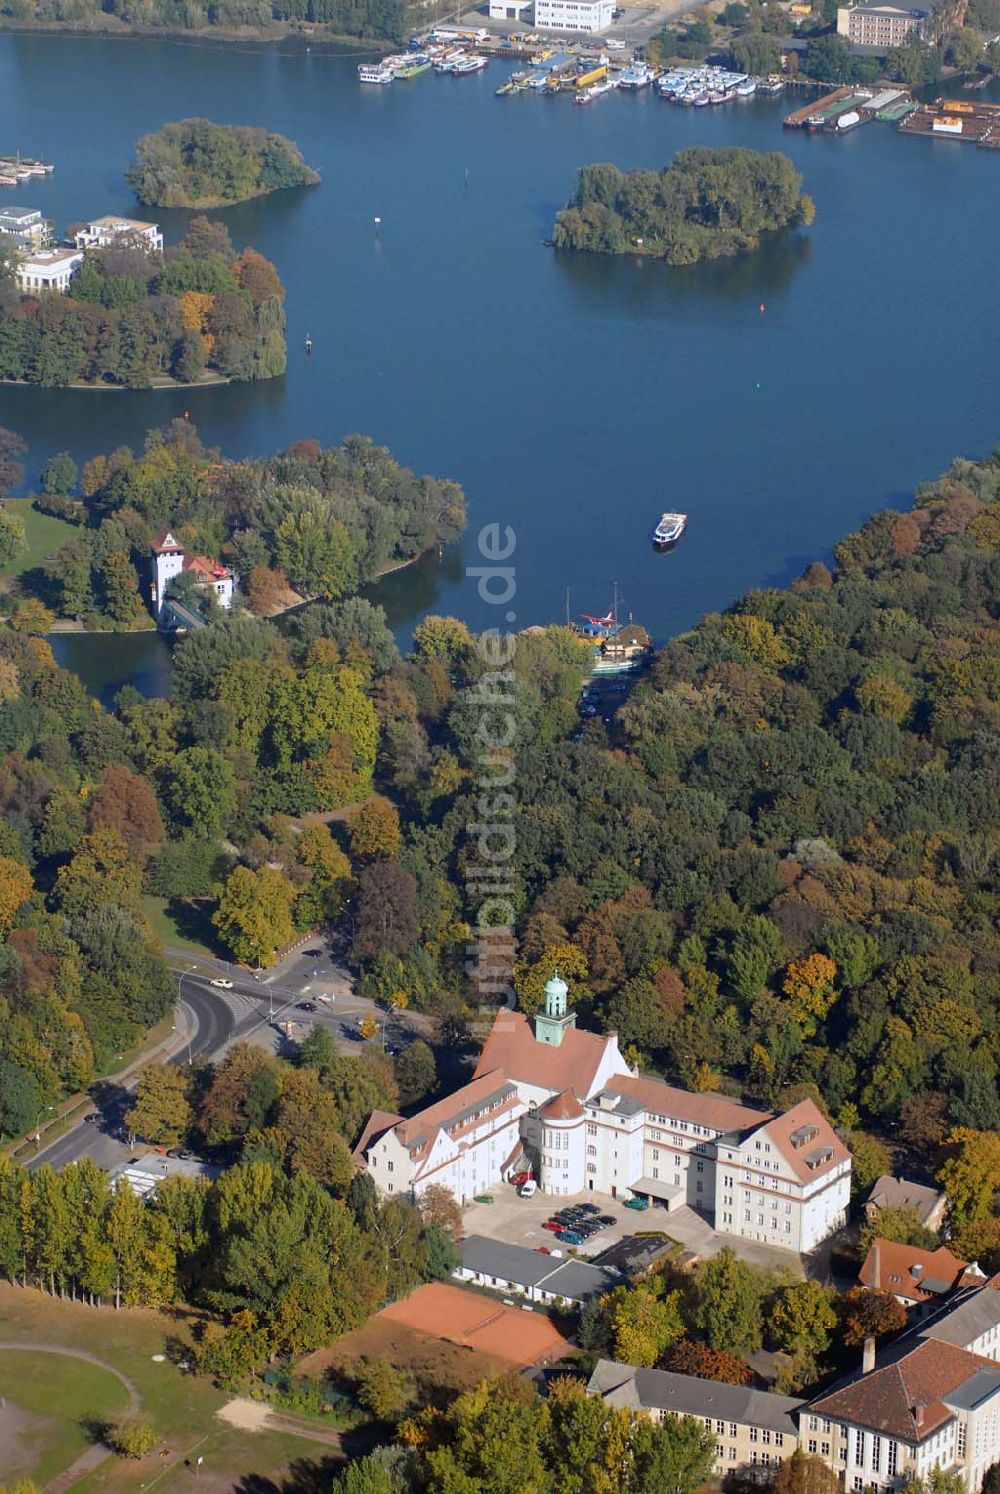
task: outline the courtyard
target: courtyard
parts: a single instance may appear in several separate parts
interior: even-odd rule
[[[538,1192],[531,1198],[520,1198],[512,1185],[499,1183],[492,1192],[492,1204],[471,1203],[463,1210],[463,1224],[466,1235],[476,1235],[536,1250],[543,1246],[570,1252],[542,1225],[555,1211],[580,1203],[592,1203],[617,1221],[578,1248],[576,1252],[583,1259],[594,1259],[611,1246],[630,1236],[660,1233],[678,1244],[683,1251],[699,1258],[712,1257],[729,1245],[740,1258],[757,1267],[802,1270],[801,1259],[796,1253],[716,1231],[708,1221],[687,1205],[669,1211],[655,1205],[644,1211],[626,1208],[624,1201],[591,1192],[555,1197]]]

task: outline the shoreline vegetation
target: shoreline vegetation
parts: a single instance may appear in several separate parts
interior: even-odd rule
[[[224,225],[195,217],[179,245],[154,253],[139,232],[121,234],[107,247],[88,247],[73,273],[65,294],[21,293],[16,287],[14,258],[0,263],[0,380],[48,387],[117,388],[194,387],[207,383],[272,379],[286,372],[284,289],[274,265],[251,247],[237,254]]]
[[[143,204],[164,208],[206,209],[227,207],[291,188],[317,185],[321,175],[306,164],[296,144],[283,135],[252,126],[225,125],[197,117],[164,124],[160,129],[142,137],[136,144],[136,158],[125,174],[125,181]]]
[[[551,243],[558,249],[613,255],[638,254],[660,258],[675,266],[742,254],[758,247],[763,234],[814,220],[816,206],[801,190],[802,181],[789,158],[780,152],[761,153],[750,149],[694,147],[677,152],[671,164],[661,171],[636,169],[625,172],[613,164],[593,164],[580,168],[576,192],[567,207],[557,215]]]
[[[369,608],[357,595],[364,586],[459,538],[466,524],[465,496],[457,483],[411,472],[365,435],[350,436],[333,449],[305,439],[268,458],[232,461],[202,443],[191,421],[182,418],[149,433],[142,453],[124,447],[86,462],[81,473],[66,452],[52,458],[42,474],[43,492],[32,500],[33,523],[47,525],[42,535],[31,534],[28,516],[16,513],[6,574],[15,581],[7,610],[12,628],[28,634],[150,631],[155,625],[148,609],[151,547],[157,534],[168,528],[188,555],[229,566],[238,579],[237,611],[263,622],[308,608],[324,619],[335,602]],[[185,570],[170,583],[169,592],[210,622],[220,618],[215,592]],[[52,520],[61,520],[64,534],[52,534]]]
[[[117,36],[172,36],[225,41],[271,42],[299,36],[303,41],[355,45],[362,41],[368,49],[393,49],[417,21],[430,25],[444,9],[432,4],[425,10],[412,9],[402,0],[368,0],[359,7],[346,0],[307,0],[306,17],[294,14],[292,0],[260,0],[255,4],[246,4],[241,0],[193,0],[181,10],[169,0],[151,0],[148,14],[161,13],[162,25],[150,19],[134,22],[109,14],[98,0],[78,0],[72,19],[56,20],[38,12],[46,10],[48,0],[11,0],[0,19],[0,30],[29,33]]]

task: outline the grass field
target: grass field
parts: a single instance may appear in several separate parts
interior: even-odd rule
[[[209,913],[213,905],[211,901],[172,899],[147,895],[142,898],[143,909],[154,935],[163,943],[182,947],[196,954],[211,955],[217,953],[208,942],[213,932],[209,919]]]
[[[52,516],[41,513],[32,507],[28,499],[7,500],[5,508],[8,513],[18,516],[24,525],[28,548],[13,559],[8,565],[0,565],[0,576],[15,577],[42,564],[46,557],[58,549],[77,532],[75,526]]]
[[[192,1314],[90,1308],[0,1283],[0,1341],[80,1350],[96,1357],[130,1381],[139,1400],[138,1414],[151,1423],[162,1441],[153,1456],[138,1462],[108,1457],[72,1485],[75,1494],[118,1494],[156,1487],[160,1494],[246,1494],[311,1494],[329,1489],[337,1451],[287,1427],[251,1433],[218,1421],[216,1412],[232,1398],[203,1380],[182,1372],[170,1358],[176,1346],[189,1346],[197,1319]],[[106,1370],[68,1358],[10,1351],[0,1353],[0,1391],[15,1414],[9,1436],[0,1420],[0,1439],[5,1449],[16,1440],[21,1474],[44,1484],[72,1463],[88,1444],[85,1422],[119,1414],[129,1407],[128,1390]],[[158,1364],[152,1356],[166,1353],[168,1358]]]
[[[92,1442],[87,1430],[90,1424],[115,1420],[129,1409],[129,1391],[110,1373],[75,1359],[29,1351],[5,1351],[0,1357],[0,1393],[6,1408],[0,1415],[0,1439],[4,1444],[4,1476],[30,1475],[43,1485],[69,1466]]]

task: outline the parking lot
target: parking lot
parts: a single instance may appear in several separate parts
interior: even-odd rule
[[[640,1211],[627,1208],[623,1201],[590,1192],[569,1196],[552,1197],[539,1192],[529,1199],[520,1198],[511,1184],[499,1184],[492,1190],[493,1204],[469,1204],[463,1212],[465,1235],[473,1234],[534,1249],[544,1246],[565,1249],[552,1233],[541,1226],[553,1213],[579,1203],[591,1203],[599,1207],[601,1213],[614,1216],[616,1223],[594,1235],[576,1249],[579,1256],[593,1259],[613,1244],[635,1234],[660,1231],[699,1259],[714,1256],[728,1244],[740,1258],[757,1267],[801,1270],[800,1258],[793,1252],[717,1232],[706,1220],[686,1205],[669,1212],[659,1206]]]
[[[487,1205],[471,1203],[462,1215],[465,1232],[535,1249],[543,1245],[562,1248],[553,1233],[543,1228],[543,1223],[555,1212],[578,1203],[590,1203],[598,1207],[601,1213],[614,1216],[616,1223],[594,1235],[577,1249],[581,1257],[595,1256],[612,1244],[638,1231],[661,1229],[672,1235],[669,1216],[662,1210],[637,1211],[626,1208],[622,1201],[590,1193],[554,1198],[538,1192],[530,1199],[520,1198],[511,1184],[502,1184],[493,1190],[494,1203]]]

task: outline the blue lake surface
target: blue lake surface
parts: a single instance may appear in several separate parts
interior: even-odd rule
[[[271,384],[188,391],[120,393],[0,388],[0,421],[28,439],[33,477],[51,452],[67,447],[82,462],[188,410],[203,436],[232,456],[267,453],[302,436],[333,443],[351,431],[369,432],[411,467],[460,480],[469,499],[470,531],[462,547],[382,582],[376,591],[403,637],[426,610],[457,613],[475,627],[504,623],[466,574],[480,526],[496,521],[516,532],[517,625],[564,619],[568,587],[571,613],[606,610],[616,581],[622,602],[660,641],[755,585],[785,582],[881,505],[899,504],[957,454],[982,455],[1000,440],[996,247],[1000,240],[1000,155],[957,143],[909,138],[876,123],[838,139],[781,131],[788,98],[693,110],[668,106],[651,94],[605,96],[586,109],[536,95],[497,100],[502,65],[463,80],[429,75],[378,90],[357,84],[357,57],[302,46],[226,46],[204,40],[0,36],[0,147],[54,160],[52,178],[4,192],[65,223],[113,210],[159,219],[170,242],[181,235],[188,213],[142,211],[121,182],[137,136],[189,114],[274,128],[296,139],[323,184],[221,212],[237,244],[252,243],[276,262],[288,290],[289,373]],[[787,150],[818,207],[815,224],[739,261],[675,271],[659,263],[556,254],[543,242],[581,164],[599,159],[652,168],[691,143]],[[649,529],[666,506],[690,513],[687,537],[670,556],[651,552]],[[114,640],[92,640],[105,668]],[[77,668],[91,643],[73,641]]]

